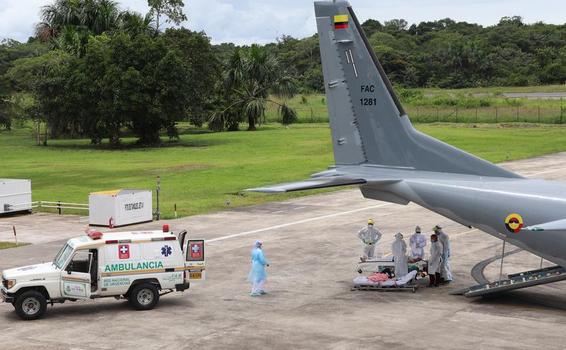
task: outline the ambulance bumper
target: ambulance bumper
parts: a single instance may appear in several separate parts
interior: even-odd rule
[[[176,291],[181,292],[189,289],[190,288],[190,284],[189,282],[185,282],[187,283],[175,285],[175,287]]]
[[[8,293],[4,286],[1,286],[0,289],[0,296],[3,301],[7,303],[13,303],[15,300],[15,298]]]

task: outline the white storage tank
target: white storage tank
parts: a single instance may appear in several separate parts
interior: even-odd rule
[[[32,209],[32,199],[31,180],[19,179],[0,179],[0,214],[12,213],[16,212],[29,211]]]
[[[148,190],[119,189],[110,191],[94,192],[89,195],[89,224],[95,226],[116,227],[139,223],[148,222],[153,221],[152,198],[152,192]]]

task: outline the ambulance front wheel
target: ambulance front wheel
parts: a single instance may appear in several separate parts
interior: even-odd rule
[[[130,304],[137,310],[150,310],[155,307],[159,300],[159,292],[157,288],[154,284],[147,283],[143,283],[135,286],[132,290],[129,297]]]
[[[41,318],[45,314],[47,307],[47,302],[45,296],[40,292],[33,290],[29,290],[19,295],[13,305],[14,305],[16,312],[21,319],[26,320],[35,320]]]

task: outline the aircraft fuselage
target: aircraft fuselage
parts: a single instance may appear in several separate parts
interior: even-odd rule
[[[399,201],[391,200],[388,196],[412,202],[469,227],[473,227],[497,237],[564,267],[566,267],[566,231],[538,231],[525,230],[524,227],[564,219],[566,211],[566,185],[561,183],[541,180],[515,179],[463,176],[458,181],[451,176],[450,180],[421,177],[409,178],[395,183],[383,185],[369,183],[361,187],[362,192],[366,198],[396,202],[404,204]]]

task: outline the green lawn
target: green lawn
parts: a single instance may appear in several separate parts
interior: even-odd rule
[[[554,85],[532,86],[506,87],[483,87],[475,88],[453,89],[448,89],[432,88],[424,89],[425,92],[434,93],[479,93],[489,93],[493,94],[508,93],[537,93],[560,92],[566,92],[566,84],[561,85]]]
[[[566,123],[566,99],[550,99],[507,98],[498,94],[502,93],[535,92],[566,92],[566,85],[552,85],[548,86],[514,87],[473,88],[467,89],[438,89],[434,88],[405,90],[409,96],[413,93],[421,94],[421,98],[399,96],[412,121],[421,123],[432,122],[497,123],[506,122]],[[298,112],[299,123],[321,123],[328,122],[328,117],[325,94],[300,94],[289,100],[288,104]],[[273,122],[278,121],[278,105],[268,105],[266,120]]]
[[[12,248],[16,247],[20,247],[28,245],[28,243],[19,243],[17,246],[15,243],[9,242],[1,242],[0,240],[0,250]]]
[[[162,207],[166,218],[172,217],[174,203],[178,205],[179,216],[189,215],[224,209],[228,200],[231,207],[255,204],[297,196],[302,194],[271,195],[238,193],[245,188],[303,179],[314,173],[325,169],[333,163],[329,127],[324,124],[300,124],[285,128],[274,124],[262,126],[258,132],[213,133],[202,132],[183,135],[180,142],[153,149],[136,148],[128,144],[131,140],[125,140],[125,148],[118,150],[91,147],[87,140],[66,140],[50,141],[50,147],[35,146],[29,130],[20,130],[0,133],[0,151],[1,157],[0,178],[28,178],[32,180],[34,200],[87,203],[89,192],[119,188],[154,188],[156,175],[162,177]],[[566,150],[565,128],[560,126],[479,124],[474,127],[463,124],[422,124],[416,126],[424,132],[494,162],[524,158]]]

